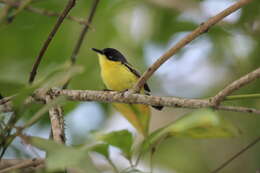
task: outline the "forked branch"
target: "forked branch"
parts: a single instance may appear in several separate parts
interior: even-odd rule
[[[219,105],[221,101],[222,101],[226,98],[225,97],[233,93],[234,91],[238,90],[244,86],[250,83],[255,80],[260,78],[260,68],[257,69],[251,72],[237,80],[233,82],[226,87],[224,89],[217,93],[217,95],[212,98],[212,102],[216,105]]]
[[[227,16],[241,8],[243,6],[247,4],[253,0],[240,0],[226,9],[221,12],[213,17],[212,17],[207,21],[203,23],[193,31],[178,42],[171,48],[155,61],[155,63],[150,66],[143,74],[139,79],[138,81],[132,90],[133,93],[139,92],[143,86],[146,82],[160,66],[164,63],[174,55],[182,48],[188,44],[202,34],[206,32],[214,25],[220,21]]]

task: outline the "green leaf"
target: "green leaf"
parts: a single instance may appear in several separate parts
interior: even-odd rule
[[[69,63],[65,63],[55,69],[50,73],[48,74],[41,80],[39,81],[45,81],[40,83],[44,84],[40,87],[43,89],[45,89],[47,90],[52,87],[56,87],[64,85],[64,84],[74,76],[83,72],[84,68],[82,66],[78,65],[71,66]]]
[[[38,86],[34,85],[35,86],[26,86],[19,91],[20,92],[16,94],[12,101],[13,101],[14,108],[18,110],[18,111],[23,108],[24,104],[23,106],[23,103],[27,97],[33,93]]]
[[[110,133],[100,136],[99,139],[106,143],[115,147],[119,148],[126,157],[129,158],[131,157],[132,151],[131,151],[133,143],[133,137],[131,133],[127,130],[122,130],[120,131],[114,131]]]
[[[173,122],[164,127],[159,129],[152,133],[144,143],[144,148],[146,149],[154,145],[159,141],[163,140],[168,137],[184,137],[201,139],[206,138],[216,138],[233,137],[238,136],[240,132],[238,128],[237,128],[230,122],[219,116],[216,112],[211,109],[201,109],[185,115]]]
[[[66,63],[63,64],[57,67],[50,72],[43,78],[37,81],[32,85],[30,86],[26,86],[22,89],[19,92],[14,98],[13,100],[14,108],[17,110],[15,111],[19,111],[19,115],[21,115],[25,108],[23,102],[24,104],[25,99],[34,92],[37,88],[41,88],[41,92],[47,92],[51,87],[55,87],[63,85],[66,82],[73,76],[83,71],[83,68],[80,66],[75,66],[71,67]]]
[[[65,101],[65,97],[59,97],[55,99],[41,107],[33,116],[29,121],[27,121],[23,127],[26,128],[30,127],[31,126],[38,121],[39,121],[39,120],[45,113],[49,111],[49,109],[55,105],[62,105],[62,101],[63,102]]]
[[[90,151],[92,151],[100,154],[107,158],[109,158],[109,145],[108,144],[100,143],[102,144],[97,144],[93,146],[90,147]]]
[[[1,79],[0,80],[0,90],[2,95],[5,96],[13,95],[13,94],[18,92],[22,87],[23,89],[25,85],[22,83],[18,81],[7,80]]]
[[[59,144],[51,140],[49,140],[37,137],[24,137],[25,140],[35,146],[47,152],[47,157],[46,166],[48,171],[56,171],[63,170],[66,168],[76,168],[81,173],[89,172],[93,173],[97,173],[98,172],[92,163],[88,155],[88,149],[86,148],[78,148],[66,146],[62,144]]]

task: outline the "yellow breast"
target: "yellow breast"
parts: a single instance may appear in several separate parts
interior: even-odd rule
[[[107,59],[104,55],[98,54],[99,58],[99,61],[101,69],[101,76],[103,81],[107,88],[108,89],[112,90],[121,91],[132,88],[135,83],[137,82],[138,78],[135,74],[134,74],[124,65],[120,62],[116,61],[111,61]],[[143,134],[143,136],[147,136],[149,130],[150,110],[149,106],[140,104],[131,104],[113,103],[114,106],[137,130]],[[142,88],[141,93],[144,93],[144,90]]]
[[[138,78],[125,66],[120,62],[107,60],[105,56],[101,55],[99,55],[99,61],[101,69],[101,76],[103,81],[107,88],[111,90],[122,91],[133,87],[133,85],[137,82]]]

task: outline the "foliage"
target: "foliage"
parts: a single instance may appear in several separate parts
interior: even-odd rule
[[[211,138],[215,138],[234,137],[239,135],[239,129],[230,122],[226,120],[215,112],[210,109],[200,109],[183,116],[175,121],[153,132],[145,141],[143,146],[143,150],[146,150],[155,146],[160,142],[170,137],[185,137],[199,139]]]
[[[112,146],[114,146],[120,149],[124,155],[128,158],[131,158],[132,151],[131,150],[133,143],[133,138],[132,134],[128,131],[127,130],[123,130],[121,131],[117,131],[106,134],[99,137],[99,139],[108,144]]]
[[[83,173],[84,172],[90,171],[94,173],[98,172],[91,162],[88,153],[87,149],[84,149],[72,147],[68,147],[61,144],[57,144],[56,142],[37,137],[26,137],[26,141],[39,148],[45,151],[46,151],[47,157],[47,161],[46,165],[47,171],[60,171],[66,168],[74,168],[79,169],[79,171]]]

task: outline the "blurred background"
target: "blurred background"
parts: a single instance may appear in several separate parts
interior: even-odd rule
[[[70,84],[68,89],[82,89],[101,90],[105,88],[100,78],[97,55],[89,48],[101,48],[112,47],[121,51],[128,59],[130,63],[142,72],[169,48],[204,21],[237,1],[229,0],[111,0],[101,0],[90,29],[79,54],[77,64],[84,67],[84,72],[74,77]],[[188,98],[203,98],[212,96],[232,81],[260,66],[260,1],[256,0],[243,8],[227,17],[207,32],[188,45],[159,69],[148,82],[153,95],[164,96],[176,96]],[[164,142],[155,154],[155,172],[166,173],[206,173],[214,169],[255,138],[260,135],[259,125],[260,119],[259,115],[220,111],[220,115],[235,123],[240,129],[242,133],[240,137],[229,139],[209,139],[205,140],[185,139],[170,139]],[[14,95],[27,83],[32,65],[45,39],[56,21],[56,17],[43,16],[24,10],[17,15],[11,23],[0,25],[0,93],[4,96]],[[92,102],[82,103],[69,102],[64,107],[66,115],[66,135],[69,144],[74,145],[85,143],[88,138],[88,134],[93,131],[101,131],[105,132],[127,128],[136,134],[135,129],[108,104]],[[39,72],[36,78],[40,78],[56,67],[68,61],[82,28],[77,22],[65,20],[49,47],[39,68]],[[226,173],[240,172],[253,173],[260,169],[260,143],[252,149],[241,156],[221,172]],[[174,108],[166,108],[162,111],[153,111],[151,126],[151,131],[161,127],[190,111],[186,109]],[[35,157],[35,153],[17,139],[7,151],[4,158],[24,158]],[[59,12],[64,8],[67,1],[63,0],[34,0],[31,6]],[[27,130],[27,134],[45,137],[49,136],[49,123],[47,115],[42,121]],[[88,15],[92,1],[78,0],[70,15],[84,18]],[[260,99],[224,102],[229,105],[260,108]],[[255,82],[239,90],[235,94],[260,93],[260,80]],[[112,148],[112,157],[123,169],[126,164],[117,150]],[[99,164],[104,166],[104,172],[108,172],[102,158],[94,156],[95,163]],[[4,5],[0,3],[0,12],[4,10]],[[145,170],[147,166],[145,161],[141,169]],[[44,155],[40,151],[36,151],[40,155]],[[24,119],[33,115],[28,114]]]

